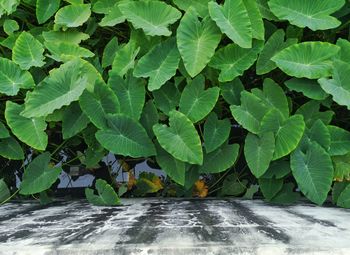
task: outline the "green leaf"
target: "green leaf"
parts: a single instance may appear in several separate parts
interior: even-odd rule
[[[332,190],[332,203],[335,204],[336,204],[339,197],[342,192],[350,183],[346,182],[338,182],[334,183]]]
[[[332,68],[332,62],[331,58],[335,56],[339,51],[340,48],[338,46],[325,42],[302,42],[304,43],[295,44],[288,47],[284,49],[275,55],[272,59],[282,71],[291,76],[294,76],[298,78],[304,78],[315,79],[330,76]]]
[[[206,66],[210,60],[213,56],[218,45],[221,39],[221,35],[220,31],[212,20],[208,17],[204,18],[201,22],[198,18],[198,15],[192,7],[186,13],[181,20],[177,30],[177,45],[187,71],[191,77],[194,77],[202,71]]]
[[[119,7],[119,5],[123,2],[121,1],[116,3],[111,7],[108,10],[105,14],[105,17],[101,20],[102,21],[98,24],[103,27],[106,26],[112,26],[112,27],[118,24],[125,22],[125,17],[121,11]]]
[[[347,154],[340,156],[333,156],[332,158],[334,169],[334,180],[338,182],[349,181],[350,179],[350,153],[347,153]]]
[[[268,201],[272,199],[273,197],[277,195],[278,192],[282,189],[283,185],[283,179],[278,179],[272,178],[266,179],[268,178],[260,178],[259,181],[259,185],[262,192],[264,196]]]
[[[186,163],[176,159],[174,157],[159,146],[157,146],[157,154],[156,158],[157,162],[163,171],[169,176],[177,183],[183,186],[185,185],[186,171]]]
[[[240,103],[240,95],[241,93],[244,89],[244,87],[242,83],[239,78],[237,78],[230,82],[220,84],[221,94],[224,99],[228,104],[233,105],[239,105]]]
[[[61,26],[65,28],[79,27],[81,26],[90,18],[91,12],[90,7],[92,6],[89,4],[74,4],[72,5],[65,6],[58,10],[58,11],[55,16],[55,24]]]
[[[43,0],[36,0],[36,16],[39,24],[43,24],[44,23],[52,17],[58,10],[60,6],[61,0],[49,0],[51,1]]]
[[[58,43],[59,42],[63,42],[63,43],[67,42],[75,44],[79,44],[83,41],[87,40],[89,37],[89,35],[75,30],[69,30],[65,31],[53,31],[43,32],[42,35],[43,36],[45,41],[48,42],[54,42]]]
[[[110,75],[109,79],[108,84],[113,90],[117,96],[120,104],[120,112],[136,120],[139,120],[144,106],[145,100],[145,96],[146,92],[145,87],[143,81],[132,76],[131,74],[127,75],[126,80],[123,79],[117,74],[113,71],[108,74]]]
[[[343,105],[350,109],[350,99],[349,101],[350,94],[349,75],[350,69],[350,65],[348,62],[344,62],[339,60],[335,60],[333,64],[334,65],[333,72],[333,79],[329,79],[323,78],[319,79],[318,81],[321,87],[326,93],[331,95],[334,101],[340,105]]]
[[[291,167],[293,175],[297,182],[300,189],[305,196],[313,202],[319,205],[323,204],[323,203],[327,198],[328,193],[331,188],[332,181],[333,177],[333,167],[331,159],[328,153],[319,145],[315,142],[311,142],[309,146],[305,152],[298,149],[291,154]]]
[[[39,68],[45,64],[43,55],[44,49],[41,43],[33,37],[30,33],[26,32],[22,32],[17,39],[13,48],[12,55],[12,60],[17,64],[24,70],[27,70],[34,66]]]
[[[178,89],[173,83],[168,82],[158,90],[154,91],[153,94],[155,103],[158,109],[159,109],[164,113],[169,116],[169,112],[175,109],[179,104],[181,94]]]
[[[186,85],[186,86],[182,93],[180,100],[180,106],[179,110],[183,113],[194,123],[198,122],[207,116],[211,112],[215,105],[219,97],[220,89],[216,87],[210,88],[205,90],[205,77],[201,75],[196,77],[193,81]]]
[[[212,1],[210,0],[190,0],[192,1],[184,0],[173,0],[173,3],[180,9],[187,12],[190,8],[192,8],[203,18],[209,14],[208,9],[208,2]]]
[[[204,143],[207,154],[208,153],[212,152],[221,146],[229,137],[231,130],[231,124],[229,119],[227,119],[219,120],[215,112],[212,112],[208,117],[204,125]]]
[[[10,136],[9,132],[5,126],[1,121],[0,124],[0,139],[5,138],[11,137]]]
[[[170,36],[171,32],[168,28],[169,25],[175,23],[181,16],[181,12],[175,8],[169,5],[164,2],[158,1],[152,1],[147,0],[143,1],[128,1],[120,4],[119,9],[129,22],[131,22],[136,29],[143,29],[146,35],[153,36]]]
[[[45,42],[45,47],[49,50],[52,55],[47,55],[56,61],[59,62],[66,62],[72,60],[76,58],[90,58],[94,56],[94,53],[93,53],[89,50],[72,43],[54,42]]]
[[[8,159],[15,160],[20,160],[24,159],[24,153],[21,146],[20,145],[14,138],[10,137],[4,139],[0,139],[0,156],[1,156]]]
[[[45,116],[66,105],[68,105],[72,102],[78,100],[80,96],[88,85],[89,81],[88,76],[84,71],[83,66],[83,62],[77,59],[66,63],[62,65],[57,69],[52,70],[49,76],[42,81],[33,91],[27,94],[25,101],[25,110],[21,113],[23,116],[28,118]]]
[[[320,103],[316,101],[313,100],[306,103],[299,108],[296,112],[296,114],[299,114],[303,116],[307,127],[311,127],[314,123],[316,121],[319,119],[325,124],[327,125],[331,122],[334,115],[334,111],[330,111],[320,112]]]
[[[120,47],[115,54],[115,56],[112,65],[112,71],[114,74],[118,74],[120,76],[124,76],[129,70],[134,68],[135,63],[135,59],[138,54],[140,50],[140,47],[137,47],[135,43],[133,41],[129,41],[128,43],[123,46]]]
[[[260,11],[258,3],[254,0],[243,0],[243,2],[247,11],[250,21],[252,25],[252,38],[255,38],[259,40],[264,40],[265,36],[265,31],[263,19]]]
[[[250,132],[256,134],[260,133],[260,128],[261,122],[263,118],[268,110],[268,108],[263,102],[260,98],[253,94],[246,91],[241,92],[241,106],[231,105],[230,108],[231,112],[235,120],[246,129]]]
[[[259,178],[268,170],[269,166],[274,154],[275,145],[275,141],[273,133],[269,132],[263,134],[259,137],[253,134],[248,133],[248,134],[245,140],[244,153],[248,166],[252,173],[258,178]]]
[[[337,205],[344,208],[350,208],[350,185],[346,185],[348,186],[343,190],[339,196],[339,198],[337,200]]]
[[[25,118],[19,114],[24,110],[24,105],[19,105],[8,100],[6,103],[5,117],[8,125],[13,133],[17,138],[31,147],[37,150],[42,151],[46,149],[48,142],[48,137],[45,132],[47,125],[43,117],[35,118]]]
[[[213,1],[209,2],[208,6],[209,8],[209,12],[211,17],[216,23],[223,33],[224,33],[234,42],[243,48],[252,48],[252,24],[244,2],[241,0],[226,0],[222,6]]]
[[[63,139],[67,139],[73,137],[87,127],[87,126],[90,122],[89,118],[82,111],[77,101],[68,106],[63,113],[62,126]]]
[[[9,96],[16,96],[20,89],[29,89],[34,87],[35,85],[34,81],[30,73],[26,71],[21,70],[19,66],[10,60],[5,58],[0,58],[0,92]]]
[[[118,42],[118,38],[116,37],[112,37],[112,38],[108,43],[104,49],[102,59],[102,67],[105,68],[111,65],[113,65],[112,64],[117,53],[120,47]]]
[[[223,185],[221,191],[221,195],[234,196],[238,196],[243,194],[247,189],[247,187],[248,181],[246,180],[241,181],[238,179],[236,174],[231,174],[226,177],[223,183]]]
[[[21,184],[19,193],[23,195],[29,195],[39,193],[46,190],[50,188],[52,184],[56,181],[59,175],[62,171],[62,167],[53,167],[49,166],[49,161],[50,163],[51,156],[49,152],[45,152],[34,159],[28,166],[25,170],[23,176]]]
[[[307,27],[314,31],[317,30],[325,30],[337,27],[342,23],[335,18],[329,15],[341,8],[344,4],[344,0],[336,0],[330,1],[318,0],[314,0],[311,2],[306,2],[303,0],[296,0],[292,1],[286,0],[270,0],[268,4],[273,14],[277,16],[281,20],[288,20],[292,24],[302,28]]]
[[[153,130],[157,138],[160,145],[164,149],[174,157],[179,160],[193,164],[197,164],[202,165],[203,161],[203,153],[200,138],[194,126],[190,120],[186,116],[180,112],[174,110],[169,113],[169,126],[158,124],[153,126]]]
[[[104,180],[100,179],[99,178],[96,182],[95,186],[97,190],[98,194],[99,195],[95,195],[93,189],[87,188],[85,190],[85,194],[87,199],[91,204],[99,206],[114,206],[121,205],[121,203],[119,197],[112,187]]]
[[[19,26],[17,22],[17,21],[11,19],[7,19],[4,21],[3,28],[5,33],[10,36],[10,34],[11,36],[14,32],[19,30]]]
[[[227,145],[227,144],[220,147],[214,151],[206,154],[204,155],[203,164],[199,169],[200,173],[219,173],[225,171],[234,165],[238,157],[239,151],[239,147],[241,147],[237,144]]]
[[[328,95],[323,91],[318,82],[314,80],[304,79],[293,78],[285,82],[285,85],[291,90],[292,90],[303,93],[306,97],[316,100],[322,100],[326,99]]]
[[[294,203],[298,200],[300,199],[300,195],[298,192],[294,192],[294,184],[292,183],[286,183],[288,184],[284,184],[282,188],[275,197],[273,197],[270,201],[270,202],[278,204],[290,204]]]
[[[0,16],[5,13],[8,15],[9,15],[16,11],[17,8],[20,3],[20,0],[4,0],[0,1]]]
[[[269,179],[273,178],[277,179],[281,179],[285,177],[291,172],[290,165],[289,161],[283,160],[272,161],[268,169],[262,177],[262,178]]]
[[[176,74],[180,59],[180,55],[177,48],[175,38],[173,37],[166,41],[161,43],[157,45],[150,51],[139,60],[137,65],[133,73],[135,77],[142,77],[146,78],[149,77],[148,88],[151,91],[159,89],[163,85]]]
[[[137,158],[140,157],[146,157],[155,155],[156,151],[154,146],[151,140],[148,136],[146,130],[142,127],[140,123],[128,116],[120,114],[114,115],[108,115],[107,118],[108,123],[108,127],[102,130],[100,130],[96,133],[96,137],[103,147],[115,154]]]
[[[343,155],[347,154],[350,150],[350,132],[344,129],[334,126],[329,125],[328,128],[331,138],[331,142],[330,146],[329,153],[332,156],[336,156]]]
[[[280,29],[276,30],[267,41],[264,46],[264,47],[261,52],[257,61],[256,68],[256,72],[260,75],[268,73],[278,67],[277,66],[276,63],[271,60],[277,53],[293,44],[297,43],[297,39],[289,39],[286,41],[284,41],[285,34],[284,30]]]
[[[221,71],[219,77],[219,82],[226,82],[231,81],[237,77],[243,75],[244,71],[250,68],[255,62],[263,46],[263,41],[254,41],[252,48],[246,49],[240,47],[236,44],[230,44],[222,48],[217,51],[209,64],[209,66]]]
[[[158,111],[154,104],[153,100],[149,100],[145,105],[143,109],[142,114],[140,120],[140,122],[147,132],[149,137],[153,138],[154,136],[153,130],[153,126],[158,123],[159,117]]]
[[[10,191],[7,186],[4,180],[5,179],[0,179],[0,203],[1,203],[8,199],[11,195]]]
[[[110,88],[103,83],[96,85],[93,93],[88,91],[84,91],[79,100],[80,105],[81,109],[94,125],[100,129],[107,127],[106,120],[107,114],[115,114],[120,112],[120,106],[119,101],[117,97]]]
[[[320,145],[327,151],[329,151],[331,142],[331,136],[329,130],[325,124],[320,120],[317,120],[310,129],[306,131],[306,135],[309,141],[313,141],[318,143]]]

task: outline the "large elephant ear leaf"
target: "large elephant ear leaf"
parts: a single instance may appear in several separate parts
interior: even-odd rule
[[[83,72],[81,60],[74,60],[60,66],[60,68],[53,70],[48,77],[43,80],[40,85],[35,88],[32,92],[27,93],[25,101],[25,109],[21,114],[25,117],[29,118],[32,117],[38,117],[45,116],[51,113],[65,105],[68,105],[72,102],[78,100],[80,96],[89,84],[89,80],[88,75]]]
[[[288,20],[292,24],[302,28],[307,27],[314,31],[317,30],[325,30],[337,27],[342,23],[334,17],[330,16],[333,13],[340,9],[344,4],[344,0],[334,0],[330,1],[318,0],[307,1],[301,0],[295,0],[291,1],[287,0],[270,0],[268,4],[273,14],[277,16],[281,20]]]
[[[51,186],[57,179],[62,170],[60,167],[51,167],[49,164],[51,157],[50,153],[45,152],[34,159],[28,166],[25,170],[24,173],[19,193],[23,195],[29,195],[39,193],[46,190],[50,188]]]
[[[268,132],[261,135],[260,137],[250,133],[247,136],[245,140],[244,152],[245,158],[250,169],[255,177],[259,178],[268,170],[269,166],[274,154],[275,144],[275,140],[273,132]]]
[[[234,42],[243,48],[251,48],[252,44],[252,25],[249,16],[243,0],[226,0],[222,6],[213,1],[208,4],[210,16],[216,23],[223,33],[224,33]]]
[[[311,142],[305,152],[299,149],[298,149],[291,154],[291,167],[294,178],[295,178],[300,189],[306,197],[316,204],[321,205],[327,198],[328,192],[330,191],[333,178],[333,168],[332,161],[329,155],[319,144],[315,142]]]
[[[153,1],[148,0],[144,1],[127,1],[119,5],[120,10],[127,20],[131,22],[136,29],[143,29],[146,35],[153,36],[170,36],[171,32],[168,27],[171,24],[175,23],[181,16],[181,12],[175,8],[169,5],[164,2],[158,1]]]
[[[119,197],[112,187],[104,180],[100,179],[99,178],[96,182],[95,186],[97,190],[98,194],[98,195],[94,194],[94,190],[89,188],[85,188],[85,194],[87,199],[91,204],[99,206],[113,206],[120,205],[121,203]]]
[[[139,77],[149,77],[148,88],[151,91],[159,89],[163,85],[176,74],[180,59],[180,55],[177,48],[175,38],[170,38],[170,39],[157,45],[148,53],[139,60],[137,65],[134,71],[134,76]]]
[[[43,24],[44,23],[54,15],[59,8],[60,6],[61,0],[49,0],[51,1],[43,0],[37,0],[36,3],[36,16],[39,24]]]
[[[218,99],[220,90],[218,87],[208,88],[210,89],[205,90],[205,81],[203,76],[197,76],[193,81],[186,86],[182,93],[180,101],[180,111],[186,115],[193,123],[195,123],[201,120],[205,117],[211,112],[215,105]]]
[[[36,39],[28,32],[22,32],[17,39],[13,48],[12,55],[12,60],[20,66],[22,70],[27,70],[34,66],[35,67],[40,67],[45,64],[44,59],[43,52],[44,54],[44,48],[40,42]]]
[[[5,58],[0,58],[0,93],[7,94],[5,95],[12,96],[17,95],[20,89],[29,89],[34,87],[35,85],[34,81],[31,75],[28,71],[24,71],[16,64],[10,60]]]
[[[203,162],[203,153],[200,138],[193,124],[183,113],[174,110],[169,113],[169,126],[159,124],[153,125],[153,130],[156,136],[161,147],[177,159],[188,163],[201,165]]]
[[[284,49],[275,55],[272,59],[281,70],[290,76],[294,76],[298,78],[303,78],[316,79],[330,76],[332,69],[332,58],[338,53],[340,49],[338,46],[325,42],[302,42],[304,43],[295,44],[288,47]]]
[[[47,124],[46,123],[44,117],[34,118],[25,118],[19,114],[24,110],[24,105],[19,105],[8,100],[6,103],[5,117],[8,125],[15,136],[20,140],[33,148],[41,151],[45,150],[48,143],[48,137],[45,132]]]
[[[221,39],[221,35],[220,31],[214,22],[208,17],[204,18],[201,22],[198,18],[198,15],[194,9],[190,8],[183,17],[180,22],[179,26],[177,30],[177,45],[184,63],[186,69],[192,78],[193,77],[200,73],[205,67],[208,63],[214,54],[217,47]]]
[[[89,4],[73,4],[61,8],[56,14],[55,17],[55,24],[66,28],[78,27],[82,25],[90,18],[91,12],[91,5]]]
[[[154,145],[148,135],[146,131],[140,123],[128,116],[121,114],[114,115],[108,115],[107,118],[108,123],[108,127],[102,130],[100,130],[96,133],[96,137],[103,147],[115,154],[137,158],[140,157],[147,157],[155,155],[156,151]]]
[[[334,60],[333,77],[333,79],[322,78],[318,80],[321,87],[326,93],[331,95],[334,101],[340,105],[343,105],[350,109],[350,87],[349,80],[350,64],[346,62],[339,60]]]

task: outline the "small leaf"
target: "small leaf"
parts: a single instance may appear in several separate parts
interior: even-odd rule
[[[278,204],[284,204],[282,205],[290,204],[294,203],[299,200],[301,196],[300,195],[298,192],[293,192],[294,188],[295,188],[293,183],[285,183],[282,188],[277,195],[270,200],[270,202]]]
[[[61,0],[49,0],[51,1],[43,0],[36,0],[36,16],[39,24],[43,24],[44,23],[48,20],[56,13],[60,6]]]
[[[55,16],[55,24],[56,24],[63,27],[67,27],[69,28],[82,26],[90,17],[91,13],[90,7],[92,6],[89,4],[74,4],[72,5],[65,6],[58,10],[58,11]]]
[[[339,198],[337,200],[337,205],[344,208],[350,208],[350,185],[346,185],[348,186],[343,190],[339,196]]]
[[[37,67],[41,67],[45,64],[43,55],[44,49],[41,43],[33,37],[30,33],[26,32],[22,32],[17,39],[12,52],[12,60],[20,66],[22,70],[27,70],[34,66]]]
[[[228,118],[221,120],[220,121],[215,113],[216,112],[212,112],[208,117],[204,125],[204,143],[206,150],[207,154],[215,150],[221,146],[229,137],[231,130],[231,124]]]
[[[112,37],[112,38],[108,43],[104,49],[102,59],[102,67],[105,68],[111,65],[112,65],[114,58],[120,47],[118,42],[118,38],[116,37]]]
[[[225,83],[220,84],[221,94],[224,99],[228,104],[233,105],[238,105],[241,103],[240,100],[240,95],[241,93],[244,89],[244,87],[240,79],[237,78],[233,80],[233,81]]]
[[[215,87],[211,88],[205,90],[205,82],[204,77],[200,75],[196,77],[193,81],[188,84],[183,91],[180,100],[180,106],[179,110],[183,113],[194,123],[198,122],[207,116],[211,112],[215,105],[219,97],[220,88]]]
[[[149,137],[153,138],[154,136],[153,129],[152,129],[154,125],[158,123],[159,119],[159,115],[154,103],[153,100],[149,100],[145,105],[143,109],[142,114],[140,120],[140,122],[146,130],[148,134]]]
[[[3,28],[5,33],[10,36],[11,35],[15,32],[19,30],[19,26],[17,22],[17,21],[11,19],[7,19],[4,21]]]
[[[327,152],[319,145],[315,142],[311,142],[305,153],[299,149],[291,154],[291,167],[293,175],[297,182],[300,189],[306,197],[316,204],[320,205],[326,200],[328,193],[331,188],[332,181],[333,177],[333,167],[331,159]]]
[[[275,55],[272,59],[282,71],[291,76],[294,76],[298,78],[304,78],[315,79],[330,76],[332,68],[332,63],[331,58],[335,56],[339,51],[340,48],[338,46],[325,42],[302,42],[304,43],[295,44],[288,47],[284,49]]]
[[[181,12],[175,8],[169,5],[164,2],[158,1],[152,1],[146,0],[144,1],[127,1],[120,4],[119,7],[120,10],[127,20],[131,22],[136,29],[143,29],[146,35],[153,36],[170,36],[171,32],[168,28],[169,25],[175,23],[181,16]]]
[[[191,77],[194,77],[202,71],[208,63],[214,54],[217,47],[221,39],[221,35],[220,31],[212,20],[208,17],[204,18],[201,22],[198,18],[198,15],[194,9],[190,8],[186,13],[181,20],[177,30],[177,45],[187,71]]]
[[[181,95],[178,89],[173,83],[168,82],[158,90],[154,91],[153,94],[155,103],[158,109],[159,109],[164,113],[169,116],[169,112],[175,109],[179,104],[180,99]]]
[[[278,179],[272,178],[266,179],[268,178],[260,178],[259,181],[259,185],[262,192],[264,196],[267,200],[270,200],[282,189],[283,185],[283,179]]]
[[[99,206],[114,206],[121,205],[121,203],[118,195],[117,194],[113,189],[105,180],[99,179],[96,182],[95,186],[98,192],[98,196],[94,194],[94,190],[87,188],[85,190],[85,194],[87,199],[91,204]]]
[[[114,115],[108,115],[107,118],[108,123],[108,127],[102,130],[100,130],[96,133],[96,137],[103,147],[115,154],[137,158],[140,157],[146,157],[155,155],[156,151],[154,146],[151,140],[148,136],[146,130],[142,127],[140,123],[129,117],[125,115],[119,114]]]
[[[50,167],[49,164],[51,157],[50,153],[45,152],[34,159],[28,166],[25,170],[20,187],[20,194],[25,195],[29,195],[39,193],[46,190],[50,188],[51,186],[57,179],[62,170],[60,167]]]
[[[272,161],[268,169],[265,173],[261,178],[270,179],[270,178],[281,179],[287,176],[291,171],[290,166],[290,162],[285,160]]]
[[[236,174],[231,174],[226,177],[223,183],[222,190],[221,188],[221,193],[222,195],[233,196],[238,196],[243,194],[247,189],[248,180],[239,181]]]
[[[24,105],[19,105],[8,100],[6,103],[5,117],[8,125],[15,136],[20,140],[33,148],[37,150],[41,150],[42,151],[46,149],[48,142],[48,137],[45,132],[47,125],[43,117],[35,118],[25,118],[19,114],[24,110]]]
[[[203,153],[200,138],[195,128],[192,123],[185,115],[180,112],[174,110],[169,113],[170,116],[169,121],[169,127],[165,125],[158,124],[154,125],[153,130],[161,146],[165,150],[177,159],[186,162],[193,164],[197,164],[201,165],[203,162]]]
[[[73,137],[87,127],[87,126],[90,122],[89,118],[82,111],[78,103],[74,102],[69,106],[65,109],[63,116],[62,123],[62,127],[63,139],[67,139]]]
[[[1,156],[8,159],[15,160],[20,160],[24,159],[24,153],[21,146],[14,138],[10,137],[4,139],[0,139],[0,156]]]

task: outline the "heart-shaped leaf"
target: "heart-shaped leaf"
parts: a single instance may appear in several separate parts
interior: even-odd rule
[[[204,125],[204,143],[207,154],[215,150],[221,146],[229,137],[231,129],[231,124],[229,120],[230,119],[227,119],[219,120],[215,112],[212,112],[208,117]]]
[[[89,4],[73,4],[71,5],[65,6],[63,7],[56,13],[55,18],[55,24],[64,27],[72,28],[73,27],[78,27],[82,25],[89,19],[91,14],[91,9],[90,11],[91,5]]]
[[[85,190],[85,194],[87,199],[91,204],[99,206],[113,206],[120,205],[121,203],[119,197],[115,191],[113,189],[105,180],[99,179],[96,182],[95,186],[97,190],[98,194],[99,195],[94,195],[94,190],[87,188]]]

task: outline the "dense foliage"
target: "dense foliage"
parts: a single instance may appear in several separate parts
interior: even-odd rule
[[[109,152],[116,154],[122,166],[129,169],[135,163],[146,159],[149,164],[164,170],[169,178],[162,180],[152,174],[144,173],[136,181],[131,174],[127,188],[111,180],[96,180],[95,189],[86,189],[86,197],[93,203],[101,205],[119,205],[118,194],[141,195],[152,193],[172,196],[205,195],[232,196],[262,194],[268,202],[291,203],[299,199],[301,194],[314,203],[322,205],[332,193],[333,203],[343,207],[350,207],[350,139],[349,125],[350,95],[350,48],[349,35],[350,1],[340,0],[165,0],[0,0],[0,23],[2,27],[0,47],[0,154],[2,158],[0,174],[0,201],[4,201],[14,192],[24,196],[39,194],[43,203],[49,200],[48,190],[54,186],[61,171],[73,163],[97,171],[103,157]],[[23,180],[16,192],[15,174]]]

